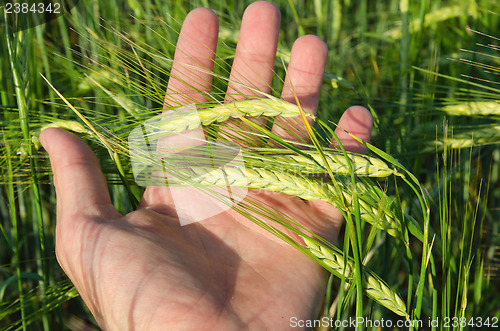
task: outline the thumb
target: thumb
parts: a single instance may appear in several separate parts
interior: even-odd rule
[[[48,128],[41,133],[40,141],[47,152],[48,152],[54,176],[54,184],[56,188],[58,216],[64,215],[78,216],[76,215],[96,216],[111,212],[115,214],[119,213],[112,207],[106,181],[103,175],[97,158],[90,148],[85,144],[83,140],[73,134],[61,129],[53,128]],[[58,217],[58,222],[70,222],[74,217]]]

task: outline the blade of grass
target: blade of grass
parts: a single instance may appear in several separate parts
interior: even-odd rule
[[[24,81],[19,68],[19,56],[28,56],[27,42],[29,44],[29,30],[17,32],[15,39],[11,39],[11,35],[8,26],[10,24],[5,24],[6,41],[9,55],[9,59],[14,83],[16,97],[18,106],[20,123],[24,141],[27,145],[27,150],[29,158],[29,165],[31,181],[32,181],[31,192],[35,207],[35,212],[38,222],[35,226],[39,227],[34,231],[39,233],[40,256],[38,261],[39,272],[42,274],[43,280],[40,287],[43,293],[45,287],[49,281],[49,274],[46,259],[47,254],[46,247],[45,231],[41,206],[41,200],[37,177],[36,161],[33,157],[33,150],[32,146],[29,142],[31,137],[28,119],[29,113],[26,91],[26,82]],[[48,331],[51,327],[47,314],[42,314],[44,329]],[[4,11],[5,22],[8,22],[6,10]],[[17,48],[15,52],[13,42],[15,40]],[[24,53],[20,54],[21,50]]]

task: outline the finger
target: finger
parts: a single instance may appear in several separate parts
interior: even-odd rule
[[[112,217],[117,215],[118,213],[112,206],[106,182],[101,170],[97,158],[90,148],[79,138],[73,134],[63,130],[54,128],[50,128],[43,131],[40,137],[40,141],[49,155],[54,177],[54,181],[57,198],[58,215],[70,215],[70,217],[64,217],[58,218],[58,221],[64,222],[72,220],[73,216],[85,214],[94,216],[99,215]]]
[[[183,111],[196,112],[196,107],[191,103],[201,103],[207,101],[206,94],[210,91],[212,82],[214,63],[218,37],[218,20],[214,12],[206,8],[199,8],[190,12],[186,17],[179,35],[174,56],[174,62],[165,98],[165,104],[170,106],[191,105]],[[188,130],[182,134],[166,137],[163,142],[157,142],[167,148],[175,145],[194,146],[202,144],[206,140],[201,126],[194,130]],[[166,113],[171,112],[166,109]]]
[[[278,9],[274,4],[268,2],[260,1],[248,6],[244,13],[234,60],[230,76],[230,80],[226,95],[226,100],[238,100],[247,99],[251,96],[260,96],[259,94],[241,85],[246,85],[260,91],[267,93],[271,91],[271,86],[279,32],[280,20],[280,13]]]
[[[373,124],[373,119],[371,113],[366,108],[359,106],[354,106],[347,109],[342,116],[338,123],[335,133],[341,142],[344,148],[349,151],[362,154],[366,152],[366,147],[351,136],[350,133],[364,141],[368,142],[370,141]],[[332,142],[332,147],[339,147],[335,139]]]
[[[241,100],[254,98],[263,96],[255,90],[267,93],[271,92],[271,87],[278,40],[280,21],[280,12],[274,4],[263,1],[258,1],[248,6],[244,13],[234,60],[226,93],[226,100]],[[247,136],[241,132],[246,131],[255,131],[254,129],[236,119],[229,119],[221,129],[221,135],[236,141],[243,138],[242,145],[258,143],[249,141]],[[250,120],[261,125],[267,122],[265,118],[256,117]]]
[[[172,107],[186,105],[185,111],[191,109],[196,113],[196,108],[192,103],[202,103],[207,101],[206,95],[211,89],[215,56],[218,36],[218,22],[217,17],[211,10],[204,8],[199,8],[190,12],[186,17],[179,35],[174,56],[174,60],[165,97],[165,106]],[[149,186],[144,193],[139,208],[146,207],[156,209],[161,212],[170,212],[174,204],[175,196],[186,196],[193,190],[188,188],[175,188],[155,187]],[[182,134],[165,137],[157,142],[159,150],[168,151],[170,146],[183,146],[187,149],[205,143],[204,129],[200,128],[186,131]],[[181,190],[182,194],[172,194]],[[169,173],[164,173],[163,176],[169,177]],[[172,110],[165,110],[164,113],[168,113]],[[157,156],[164,152],[158,151]],[[164,156],[168,158],[168,153]]]
[[[217,17],[211,9],[203,8],[199,8],[190,12],[186,17],[179,35],[174,56],[174,60],[172,68],[165,98],[165,104],[171,106],[177,106],[206,101],[206,92],[210,91],[212,80],[212,74],[217,43],[218,35],[218,22]]]
[[[308,113],[315,115],[316,113],[326,62],[328,49],[326,45],[320,38],[310,35],[298,38],[292,48],[291,54],[282,94],[282,99],[295,104],[297,97],[303,110]],[[304,124],[301,118],[291,119],[285,119],[278,117],[275,121],[273,128],[274,132],[286,139],[297,141],[308,140]],[[312,124],[312,119],[309,123]]]

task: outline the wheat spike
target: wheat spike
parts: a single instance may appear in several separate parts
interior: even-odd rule
[[[48,128],[60,128],[75,133],[92,134],[92,132],[88,130],[81,124],[79,122],[67,120],[63,120],[59,121],[53,122],[42,127],[40,130],[36,131],[32,134],[31,141],[33,145],[33,150],[35,152],[41,148],[41,144],[39,139],[40,133],[44,130]],[[21,146],[16,152],[16,154],[20,155],[20,161],[22,162],[26,160],[28,156],[28,153],[25,146]]]
[[[381,280],[370,270],[365,267],[363,269],[363,285],[365,294],[377,302],[400,316],[408,317],[404,302],[398,294],[393,291],[390,287]],[[355,268],[352,259],[347,259],[345,264],[343,255],[317,242],[306,237],[303,237],[307,249],[316,256],[326,269],[333,273],[338,277],[344,277],[349,283],[353,278],[352,273]]]
[[[449,137],[445,140],[434,141],[431,146],[427,147],[422,151],[429,152],[442,151],[446,145],[448,148],[455,149],[469,148],[475,146],[497,143],[500,142],[500,125],[495,125],[493,126],[485,127],[480,129],[476,129],[472,131],[455,134],[451,137]]]
[[[452,18],[458,17],[464,14],[463,7],[459,5],[453,5],[455,6],[443,7],[433,11],[426,14],[423,23],[419,17],[411,21],[409,28],[411,33],[415,33],[420,31],[421,27],[428,27],[433,24],[437,24]],[[401,39],[402,35],[401,28],[395,28],[397,29],[392,29],[384,33],[384,36],[394,39]],[[476,12],[470,7],[469,10],[466,14],[469,16],[475,16]]]
[[[285,165],[290,164],[294,164],[293,168],[305,173],[321,174],[326,172],[324,162],[319,152],[313,151],[304,151],[309,156],[301,155],[274,155],[270,158],[275,161],[280,162]],[[379,159],[371,157],[351,154],[349,157],[352,165],[354,174],[359,176],[380,177],[386,177],[394,173],[394,170],[390,169],[385,162]],[[350,175],[348,160],[341,154],[336,154],[324,152],[324,155],[333,173],[344,175]]]
[[[268,116],[295,117],[300,116],[300,111],[297,105],[275,98],[262,98],[260,99],[242,100],[219,104],[213,107],[195,112],[191,111],[187,112],[180,111],[165,115],[164,120],[159,123],[158,127],[163,133],[167,134],[180,133],[184,131],[198,128],[200,125],[207,126],[214,123],[224,122],[230,118],[247,117]],[[306,116],[313,118],[310,114]]]
[[[349,206],[352,202],[352,188],[341,181],[337,181],[342,193],[339,194],[332,184],[326,182],[316,178],[309,178],[261,168],[241,168],[237,166],[227,166],[223,168],[194,167],[183,169],[177,169],[180,176],[198,184],[205,186],[239,187],[253,189],[260,189],[297,196],[305,200],[323,200],[334,205],[342,211],[347,212],[349,207],[344,204],[344,200]],[[365,221],[395,237],[399,237],[401,226],[397,218],[389,208],[379,208],[380,202],[371,196],[364,184],[359,182],[356,188],[359,198],[361,218]],[[170,183],[174,185],[186,185],[183,179],[180,183]],[[160,179],[160,183],[164,184],[164,179]]]
[[[50,123],[44,126],[38,131],[34,133],[32,137],[32,141],[37,148],[37,142],[39,145],[39,139],[38,141],[39,134],[43,131],[48,128],[59,128],[76,133],[91,134],[92,134],[92,132],[86,129],[81,123],[75,121],[65,120],[61,120],[63,121],[58,121]]]
[[[448,105],[441,109],[448,114],[453,115],[473,116],[476,115],[484,116],[493,115],[500,115],[500,101],[483,101],[479,102],[470,102],[458,104]]]

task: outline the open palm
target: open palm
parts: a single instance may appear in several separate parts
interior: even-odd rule
[[[181,330],[288,329],[291,316],[301,319],[312,318],[319,308],[327,275],[323,269],[309,258],[271,235],[233,210],[184,226],[180,226],[169,189],[164,187],[148,187],[137,210],[125,216],[120,215],[112,205],[104,178],[95,155],[81,139],[60,129],[46,129],[40,138],[50,157],[57,194],[57,215],[56,251],[59,262],[102,327],[107,330]],[[218,30],[217,18],[209,9],[196,9],[187,16],[180,34],[166,100],[171,105],[205,101],[203,91],[209,91]],[[233,83],[239,82],[269,93],[273,72],[279,26],[280,12],[270,3],[258,2],[248,6],[244,16],[227,95],[228,100],[240,99],[243,91]],[[289,86],[291,81],[304,109],[312,113],[316,111],[327,53],[325,44],[315,36],[305,36],[298,39],[293,47],[282,98],[291,102],[295,101]],[[284,213],[324,238],[335,241],[342,222],[342,215],[337,209],[320,201],[306,202],[296,197],[250,190],[248,196]],[[369,140],[372,125],[370,114],[362,107],[353,107],[344,113],[338,125],[364,139]],[[346,147],[358,153],[363,150],[342,131],[338,132]],[[205,69],[197,72],[187,69],[194,66]],[[189,93],[190,101],[182,98],[183,93]]]

